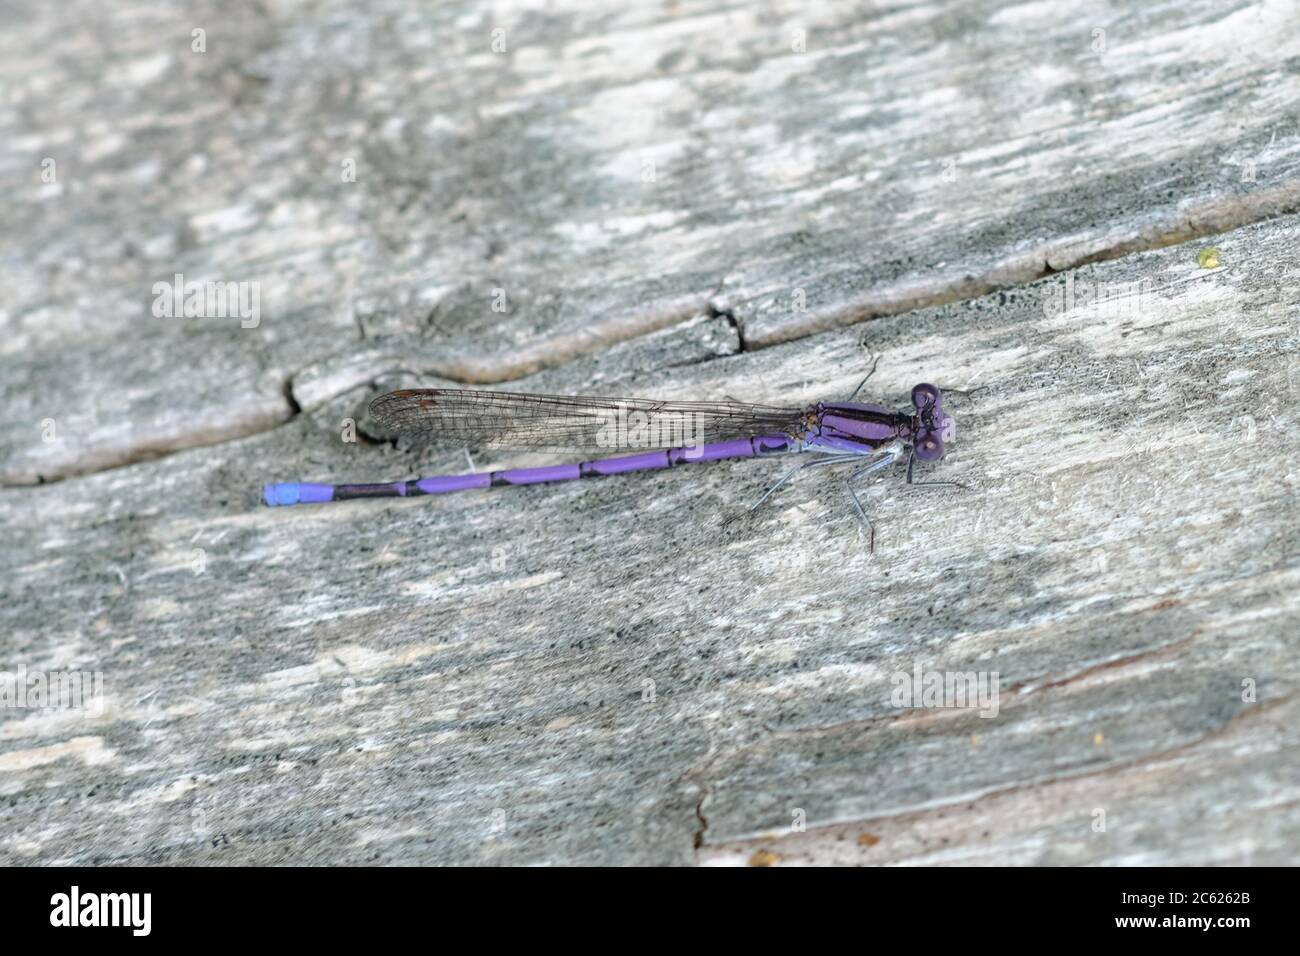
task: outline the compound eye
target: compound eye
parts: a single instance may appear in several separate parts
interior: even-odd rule
[[[940,391],[936,386],[926,383],[922,383],[915,386],[912,391],[912,402],[919,411],[928,407],[938,408],[941,403]]]
[[[943,443],[935,434],[927,433],[917,441],[913,448],[917,458],[928,462],[938,460],[944,456],[946,450]]]

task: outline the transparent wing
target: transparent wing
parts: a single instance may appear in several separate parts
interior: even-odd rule
[[[450,442],[485,447],[556,450],[673,447],[736,437],[771,434],[801,435],[805,410],[734,402],[690,402],[568,396],[455,389],[403,389],[379,396],[370,403],[370,412],[381,432],[422,441]]]

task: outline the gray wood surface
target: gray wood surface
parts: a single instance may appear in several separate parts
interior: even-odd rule
[[[0,285],[0,481],[0,671],[102,672],[102,708],[0,708],[0,861],[36,863],[1289,863],[1300,845],[1298,424],[1299,18],[1292,3],[953,4],[411,5],[51,5],[10,1],[0,45]],[[908,488],[898,473],[861,486],[879,538],[870,554],[835,469],[809,471],[753,515],[741,515],[787,463],[725,462],[601,481],[274,510],[258,504],[263,480],[386,480],[467,468],[462,450],[395,448],[366,436],[365,401],[395,384],[501,383],[535,390],[792,403],[844,396],[878,357],[871,395],[901,405],[917,380],[952,388],[959,433],[946,460],[923,473],[968,487]],[[260,283],[261,319],[154,317],[154,282],[188,278]],[[915,670],[986,675],[998,710],[897,706],[895,687]],[[206,27],[207,53],[190,52],[194,28]],[[533,460],[496,452],[475,466]]]

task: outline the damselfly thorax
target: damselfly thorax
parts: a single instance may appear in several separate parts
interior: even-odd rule
[[[817,403],[805,418],[813,423],[803,438],[806,449],[846,453],[870,453],[885,446],[901,442],[911,446],[918,458],[928,461],[938,460],[945,452],[944,443],[955,437],[955,421],[943,411],[941,393],[933,385],[919,384],[912,391],[914,410],[909,412],[895,411],[881,405],[849,402],[835,403]]]

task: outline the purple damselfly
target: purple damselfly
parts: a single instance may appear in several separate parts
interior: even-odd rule
[[[386,483],[349,484],[279,483],[264,485],[264,502],[273,506],[364,498],[430,495],[470,489],[552,482],[665,468],[685,463],[808,452],[825,455],[792,468],[749,509],[756,508],[803,467],[861,461],[846,483],[860,520],[871,527],[850,482],[908,457],[907,482],[912,485],[914,461],[937,462],[956,433],[954,420],[943,410],[940,389],[924,382],[911,389],[912,408],[902,411],[852,401],[865,383],[865,377],[847,402],[821,402],[804,407],[781,407],[734,402],[692,402],[594,398],[457,389],[403,389],[378,396],[370,405],[371,415],[383,431],[418,439],[455,441],[466,445],[557,451],[642,448],[653,450],[568,464],[438,476]],[[922,484],[957,484],[953,482],[918,482]]]

